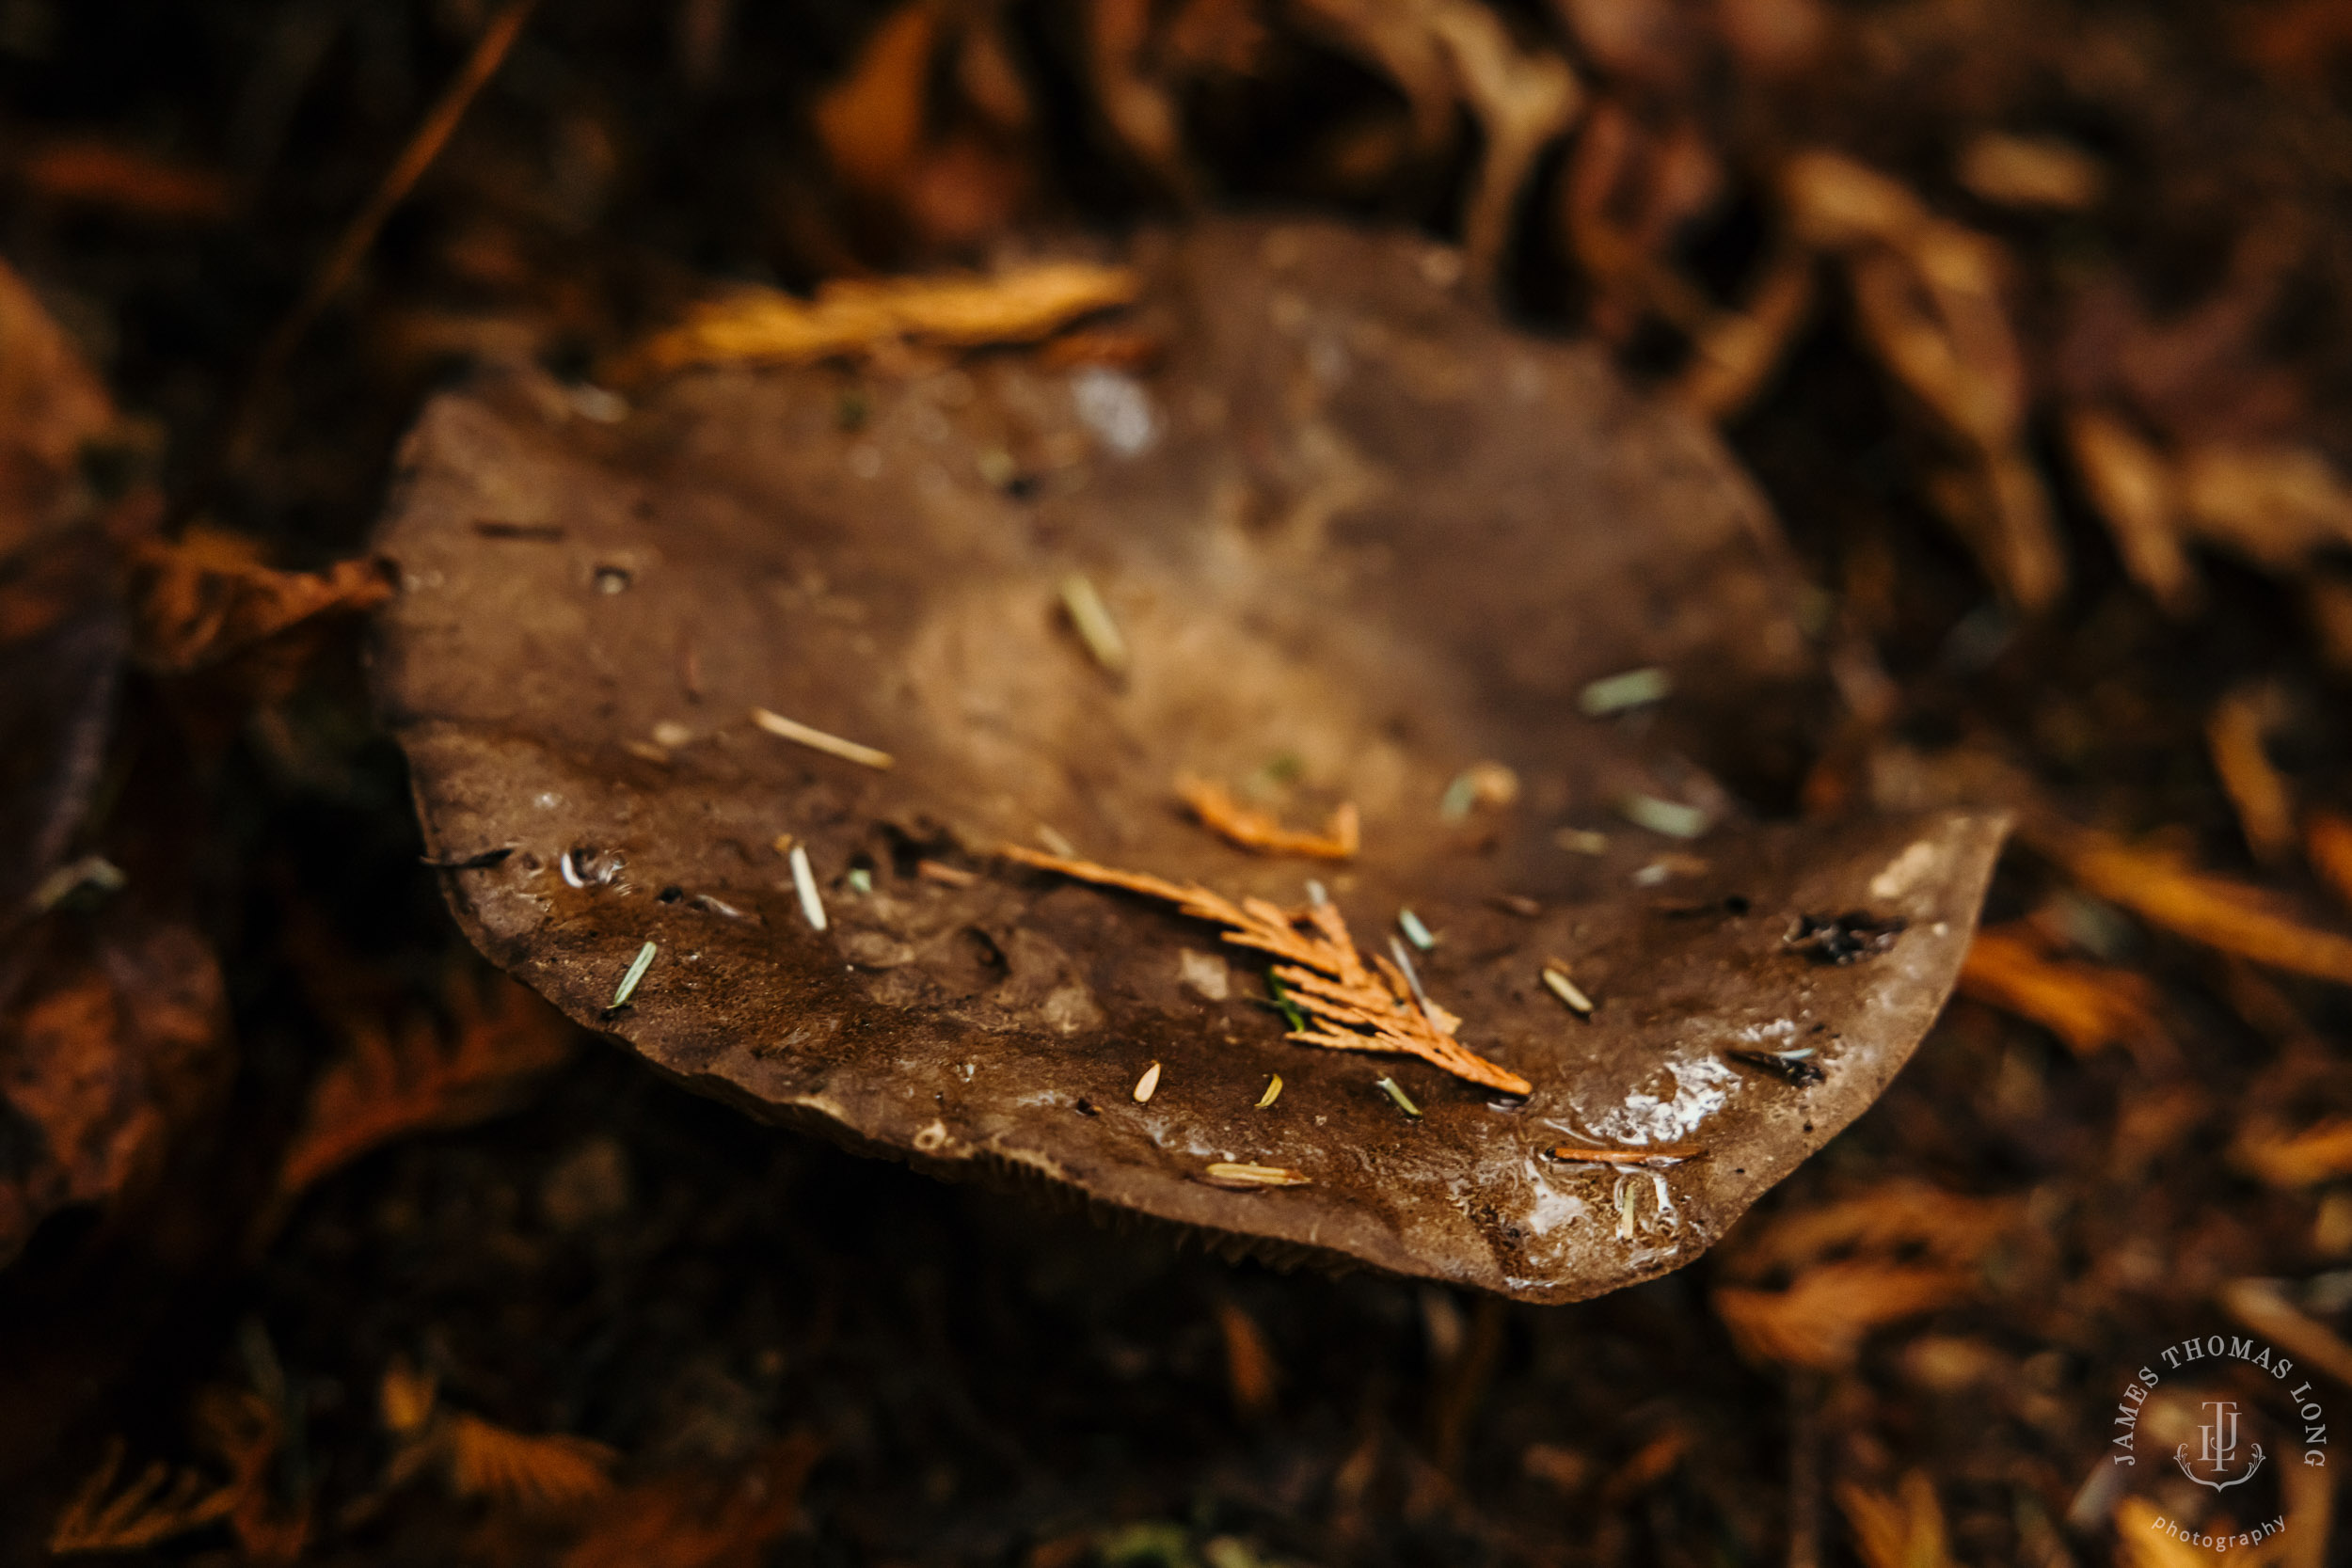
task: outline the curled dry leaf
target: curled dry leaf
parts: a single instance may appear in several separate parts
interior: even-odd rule
[[[612,370],[614,379],[628,381],[693,367],[739,363],[801,364],[911,341],[955,347],[1035,341],[1087,315],[1131,303],[1140,287],[1136,274],[1126,268],[1067,261],[1017,267],[989,277],[943,277],[831,282],[809,301],[774,290],[747,291],[699,306],[679,325],[648,340]]]
[[[344,561],[321,573],[281,572],[262,565],[257,542],[198,526],[175,541],[152,540],[143,543],[134,555],[133,578],[139,657],[153,668],[180,673],[219,662],[323,615],[364,612],[390,597],[391,588],[375,562]]]
[[[1698,770],[1712,747],[1779,733],[1792,684],[1811,676],[1796,576],[1755,490],[1686,411],[1628,390],[1595,349],[1518,336],[1464,301],[1421,239],[1326,226],[1217,223],[1139,238],[1137,272],[1170,350],[1147,379],[996,354],[942,372],[818,366],[681,375],[612,426],[552,418],[535,383],[498,378],[435,403],[407,448],[413,467],[380,540],[410,586],[380,621],[379,700],[408,757],[434,861],[516,844],[501,862],[443,872],[459,919],[495,960],[668,1069],[755,1113],[934,1169],[1033,1185],[1219,1233],[1275,1256],[1336,1258],[1549,1301],[1586,1296],[1677,1266],[1872,1100],[1914,1047],[1957,974],[2003,820],[1967,813],[1772,829],[1749,824]],[[1242,984],[1220,1002],[1187,985],[1175,955],[1201,935],[1178,907],[1004,863],[962,886],[915,870],[1057,830],[1096,860],[1288,910],[1311,901],[1298,865],[1240,852],[1166,808],[1171,777],[1249,778],[1282,757],[1359,804],[1362,847],[1330,899],[1357,931],[1409,908],[1449,940],[1411,962],[1481,1058],[1529,1086],[1523,1106],[1411,1061],[1384,1063],[1424,1116],[1410,1121],[1369,1085],[1362,1056],[1295,1041]],[[1597,855],[1557,847],[1630,794],[1720,802],[1706,864],[1676,888],[1704,917],[1671,914],[1635,878],[1664,842],[1619,828]],[[886,773],[757,737],[747,722],[658,767],[628,748],[679,709],[683,638],[709,713],[768,707],[891,753]],[[1565,1135],[1604,1146],[1704,1143],[1710,1158],[1637,1176],[1652,1223],[1620,1240],[1609,1171],[1544,1159]],[[1823,968],[1781,942],[1804,914],[1859,910],[1905,927],[1886,951]],[[1077,569],[1120,605],[1127,675],[1109,682],[1061,624],[1057,585]],[[1577,694],[1599,676],[1658,666],[1674,695],[1636,728],[1584,717]],[[1737,1072],[1718,1049],[1797,1036],[1817,1046],[1826,1082],[1803,1087]],[[1462,831],[1431,809],[1479,762],[1508,767],[1522,787]],[[472,528],[494,498],[519,495],[565,525],[561,541],[520,544]],[[1608,1003],[1590,1022],[1568,1015],[1536,976],[1556,955]],[[1299,1172],[1307,1185],[1231,1192],[1200,1179],[1208,1159]],[[790,832],[830,914],[815,931],[770,844]],[[627,876],[573,886],[557,864],[576,846],[626,859]],[[649,940],[664,954],[623,1013],[604,1017],[616,978]],[[1168,1070],[1148,1104],[1130,1098],[1136,1068],[1156,1057]],[[1040,480],[1016,493],[988,477],[1006,452]]]

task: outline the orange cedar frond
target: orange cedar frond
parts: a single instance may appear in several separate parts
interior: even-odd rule
[[[1800,1275],[1788,1290],[1780,1291],[1730,1288],[1716,1291],[1712,1303],[1737,1346],[1753,1360],[1827,1370],[1848,1365],[1867,1334],[1879,1326],[1946,1307],[1970,1293],[1974,1276],[1949,1269],[1857,1259],[1824,1263]]]
[[[1229,927],[1223,941],[1288,960],[1273,969],[1301,1011],[1325,1027],[1290,1033],[1292,1040],[1336,1049],[1412,1054],[1468,1081],[1519,1097],[1533,1092],[1529,1081],[1472,1053],[1454,1037],[1460,1020],[1433,1003],[1424,1010],[1398,973],[1387,986],[1365,963],[1334,903],[1290,911],[1252,896],[1237,904],[1207,889],[1009,845],[999,851],[1009,859],[1092,883],[1132,891],[1173,904],[1184,914]],[[1376,958],[1384,974],[1394,967]]]
[[[2022,924],[1981,928],[1970,945],[1959,980],[1961,993],[2046,1027],[2077,1054],[2088,1055],[2111,1043],[2137,1048],[2163,1047],[2169,1039],[2155,1015],[2155,990],[2144,977],[2122,970],[2047,957]]]
[[[236,1505],[239,1490],[235,1484],[211,1489],[194,1470],[173,1470],[160,1461],[150,1465],[137,1478],[118,1491],[114,1490],[125,1449],[119,1437],[110,1440],[104,1458],[57,1518],[47,1543],[50,1553],[115,1552],[142,1549],[220,1520]]]
[[[1176,781],[1176,792],[1209,830],[1235,845],[1265,854],[1339,860],[1352,858],[1360,848],[1360,818],[1354,802],[1343,802],[1333,813],[1323,833],[1284,828],[1270,813],[1238,803],[1223,784],[1188,775]]]
[[[824,1449],[820,1440],[803,1430],[780,1439],[733,1477],[716,1480],[695,1472],[668,1476],[617,1491],[594,1512],[580,1541],[562,1560],[562,1568],[759,1568],[769,1545],[789,1529],[798,1516],[800,1497],[807,1477]]]
[[[278,1181],[280,1198],[291,1198],[327,1173],[389,1140],[421,1131],[468,1125],[505,1109],[530,1078],[565,1059],[575,1040],[569,1023],[517,982],[501,980],[485,1004],[468,981],[451,989],[457,1037],[446,1047],[430,1021],[418,1021],[396,1032],[373,1020],[356,1026],[349,1054],[327,1069],[313,1088],[306,1120],[286,1152]]]
[[[2256,886],[2194,870],[2172,855],[2136,847],[2100,832],[2048,818],[2028,821],[2024,833],[2036,849],[2056,863],[2083,889],[2179,935],[2265,966],[2344,984],[2352,984],[2352,938],[2305,924],[2278,897]]]
[[[449,1478],[453,1489],[462,1497],[483,1497],[538,1510],[561,1510],[603,1495],[612,1489],[609,1471],[619,1456],[607,1446],[570,1434],[528,1435],[469,1414],[456,1411],[450,1416],[446,1435]]]

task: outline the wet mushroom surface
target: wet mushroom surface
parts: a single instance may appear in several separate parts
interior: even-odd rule
[[[943,356],[907,349],[850,365],[695,370],[637,391],[626,412],[528,372],[494,376],[436,401],[409,437],[380,544],[402,585],[381,620],[374,676],[453,906],[480,947],[558,1005],[699,1089],[864,1151],[1200,1228],[1263,1257],[1354,1262],[1548,1302],[1592,1296],[1684,1264],[1886,1086],[1953,984],[2005,824],[1967,812],[1820,826],[1758,824],[1705,767],[1795,723],[1817,665],[1796,615],[1804,594],[1759,494],[1697,420],[1625,385],[1594,349],[1509,329],[1465,292],[1456,255],[1417,237],[1318,224],[1218,221],[1133,240],[1143,297],[1117,322],[1157,358],[1116,368],[1051,343]],[[1298,919],[1327,897],[1366,958],[1395,963],[1524,1096],[1503,1095],[1415,1058],[1292,1041],[1260,953],[1168,904],[999,852],[1006,848],[1267,900]],[[1262,855],[1210,831],[1178,793],[1201,780],[1293,830],[1318,831],[1352,806],[1361,847],[1343,860]]]

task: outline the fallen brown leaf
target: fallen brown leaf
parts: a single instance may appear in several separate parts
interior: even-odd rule
[[[1895,1181],[1867,1194],[1783,1214],[1757,1234],[1739,1238],[1725,1259],[1735,1277],[1749,1281],[1775,1270],[1798,1270],[1836,1255],[1855,1253],[1915,1254],[1954,1269],[1972,1266],[2018,1222],[2018,1209],[2014,1200],[1953,1194],[1917,1181]]]
[[[6,559],[73,517],[86,504],[79,464],[83,450],[113,427],[117,417],[110,396],[72,341],[49,315],[31,288],[14,270],[0,262],[0,557]]]
[[[2028,612],[2048,608],[2063,590],[2067,576],[2048,498],[2024,445],[2026,396],[2024,360],[2002,297],[2007,256],[1994,240],[1935,215],[1901,184],[1838,153],[1815,150],[1795,155],[1783,166],[1780,190],[1798,236],[1843,258],[1864,337],[1887,370],[1942,426],[1966,465],[1931,494],[2006,595]]]

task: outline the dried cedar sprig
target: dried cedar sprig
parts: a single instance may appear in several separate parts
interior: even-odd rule
[[[1468,1081],[1519,1097],[1534,1092],[1529,1081],[1470,1052],[1454,1037],[1460,1021],[1442,1007],[1417,998],[1405,974],[1387,958],[1375,956],[1368,967],[1335,904],[1327,902],[1292,911],[1251,896],[1237,903],[1205,888],[1008,845],[999,853],[1020,863],[1100,885],[1117,887],[1171,903],[1183,913],[1229,927],[1222,940],[1281,958],[1272,970],[1293,1003],[1319,1027],[1292,1030],[1288,1038],[1327,1048],[1412,1054]]]
[[[1193,777],[1178,779],[1176,792],[1207,829],[1237,846],[1266,854],[1338,860],[1351,859],[1361,847],[1360,816],[1353,801],[1338,805],[1321,833],[1285,828],[1271,814],[1238,803],[1223,784]]]

